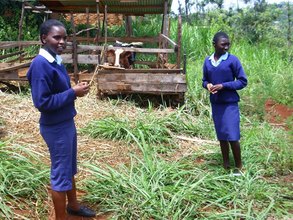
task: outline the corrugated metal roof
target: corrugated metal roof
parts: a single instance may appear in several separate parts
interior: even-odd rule
[[[99,0],[99,3],[96,2],[96,0],[38,0],[40,3],[45,5],[46,7],[54,12],[63,12],[84,13],[88,7],[91,13],[97,13],[97,3],[99,6],[99,12],[104,14],[105,5],[107,5],[107,12],[109,13],[131,15],[158,14],[164,14],[164,8],[165,2],[167,2],[168,8],[168,14],[170,11],[173,0]]]

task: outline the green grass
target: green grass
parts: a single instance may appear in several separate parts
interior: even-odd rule
[[[116,140],[122,140],[128,143],[132,143],[136,141],[140,142],[144,141],[152,145],[159,146],[160,151],[168,151],[170,147],[174,147],[176,143],[173,136],[180,135],[193,136],[209,138],[215,133],[209,125],[210,119],[206,116],[196,118],[190,115],[186,109],[183,107],[175,111],[165,115],[163,110],[160,114],[160,110],[155,111],[151,109],[145,113],[141,112],[135,119],[126,117],[128,116],[121,117],[121,115],[107,117],[103,119],[93,121],[79,131],[94,138],[98,137]]]
[[[95,122],[83,130],[84,134],[95,134],[94,137],[114,139],[111,135],[105,137],[105,133],[120,135],[118,139],[123,141],[135,143],[141,152],[141,156],[131,154],[131,163],[113,168],[108,166],[102,168],[98,165],[92,163],[84,164],[84,168],[91,172],[92,177],[83,181],[84,188],[88,193],[85,199],[92,203],[98,203],[101,212],[111,212],[114,219],[238,219],[242,218],[249,219],[265,219],[271,216],[280,219],[290,216],[289,210],[293,208],[289,199],[292,195],[289,184],[273,183],[269,179],[292,173],[292,151],[289,146],[290,140],[289,134],[282,129],[274,128],[255,119],[242,116],[242,155],[246,171],[243,177],[236,178],[229,172],[223,171],[219,145],[204,145],[190,155],[174,160],[171,154],[176,152],[177,148],[165,148],[163,152],[157,150],[159,146],[165,143],[176,143],[176,135],[200,136],[213,139],[213,125],[203,117],[194,117],[187,109],[182,108],[164,116],[158,111],[146,111],[136,118],[129,118],[125,115],[122,120],[117,117],[106,118]],[[166,129],[170,129],[165,134],[157,131]],[[197,159],[202,159],[204,163],[196,163]],[[155,125],[155,129],[144,129]],[[160,136],[165,135],[166,140]]]
[[[26,218],[23,216],[17,216],[13,209],[23,210],[33,209],[31,208],[37,209],[41,214],[45,209],[43,201],[46,197],[46,187],[48,180],[48,168],[45,168],[44,164],[40,161],[38,153],[33,151],[26,147],[14,145],[10,146],[10,144],[5,142],[0,142],[0,219],[12,219],[14,218],[21,219],[20,217]]]
[[[244,176],[236,178],[221,168],[222,160],[218,144],[207,144],[200,146],[190,154],[179,157],[173,157],[179,148],[177,136],[196,137],[215,141],[215,134],[211,117],[208,94],[201,85],[203,59],[214,51],[210,43],[214,33],[220,29],[233,36],[233,31],[221,19],[206,26],[193,26],[183,23],[182,36],[184,51],[187,55],[187,89],[185,105],[168,113],[163,108],[155,109],[151,106],[145,110],[138,110],[137,117],[130,117],[122,112],[99,120],[94,120],[81,130],[81,135],[112,140],[118,140],[136,146],[140,151],[139,156],[131,152],[130,163],[115,167],[91,163],[81,164],[82,168],[91,173],[90,178],[82,180],[82,187],[88,192],[84,199],[97,206],[101,212],[111,212],[113,219],[250,219],[292,219],[292,186],[282,179],[292,174],[293,164],[292,153],[292,117],[287,120],[289,131],[271,126],[264,121],[264,103],[269,98],[292,107],[293,99],[293,89],[291,52],[284,46],[275,47],[265,43],[251,44],[241,39],[233,39],[231,53],[235,54],[241,61],[248,77],[249,85],[239,92],[241,99],[241,147],[245,170]],[[28,206],[42,218],[46,216],[43,200],[46,195],[45,189],[48,182],[49,171],[38,158],[36,153],[23,146],[11,146],[6,142],[0,142],[0,218],[7,219],[14,218],[25,218],[25,216],[14,216],[13,208],[26,210]],[[156,36],[161,26],[161,18],[145,18],[142,23],[138,21],[134,22],[134,32],[136,36]],[[171,39],[177,39],[177,27],[171,23]],[[114,35],[124,34],[125,30],[113,28],[108,30]],[[0,118],[0,126],[6,125]],[[112,108],[120,108],[118,104]]]
[[[124,165],[116,168],[109,167],[103,168],[93,164],[84,164],[85,168],[91,172],[92,178],[85,180],[85,189],[88,193],[85,199],[92,203],[98,203],[102,212],[111,212],[114,219],[231,219],[243,218],[248,219],[265,219],[271,216],[281,218],[289,215],[288,210],[291,205],[289,200],[284,199],[284,195],[290,196],[289,188],[283,187],[277,184],[269,183],[264,177],[264,170],[254,170],[249,168],[243,177],[235,177],[221,169],[220,165],[212,167],[208,163],[198,166],[194,163],[192,158],[182,158],[179,160],[166,160],[161,157],[154,151],[154,147],[143,141],[143,135],[141,135],[141,140],[136,142],[138,147],[142,152],[142,158],[131,154],[131,161],[128,166]],[[214,160],[212,156],[206,160]]]

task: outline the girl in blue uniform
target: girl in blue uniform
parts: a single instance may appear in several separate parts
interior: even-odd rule
[[[238,103],[240,99],[236,90],[239,90],[243,88],[247,85],[247,78],[239,59],[235,56],[228,53],[230,46],[229,36],[223,32],[219,32],[214,35],[213,44],[215,50],[213,54],[205,59],[203,67],[203,73],[202,86],[210,92],[210,99],[212,111],[212,116],[218,140],[219,140],[223,159],[223,164],[225,169],[230,169],[229,156],[229,148],[231,147],[235,163],[237,170],[241,170],[242,166],[241,153],[239,139],[240,141],[240,117]]]
[[[71,88],[70,79],[64,66],[61,62],[62,60],[60,56],[63,51],[66,47],[66,42],[67,34],[64,26],[61,22],[51,19],[43,23],[40,28],[40,38],[43,46],[40,50],[39,54],[35,57],[29,69],[27,75],[31,88],[31,92],[34,105],[39,110],[41,114],[39,122],[40,124],[40,132],[49,149],[51,162],[51,174],[50,174],[52,193],[52,198],[55,211],[56,220],[63,220],[67,219],[67,214],[89,217],[95,216],[95,212],[86,207],[79,204],[77,200],[76,193],[75,180],[74,176],[77,172],[77,135],[74,120],[76,113],[74,102],[77,97],[81,97],[87,94],[90,86],[85,83],[79,83]],[[66,196],[68,203],[66,207]]]

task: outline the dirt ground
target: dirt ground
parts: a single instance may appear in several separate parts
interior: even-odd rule
[[[276,126],[280,126],[286,128],[284,129],[288,129],[286,121],[288,120],[288,118],[293,116],[293,108],[290,108],[284,105],[278,103],[273,100],[269,99],[265,102],[265,111],[266,115],[265,116],[267,121],[271,123],[272,125]]]
[[[43,155],[41,159],[45,161],[49,164],[49,159],[47,149],[39,133],[39,127],[38,122],[39,116],[39,112],[35,109],[29,96],[21,96],[13,94],[4,93],[0,91],[0,105],[1,119],[4,121],[4,125],[0,126],[0,138],[4,140],[6,139],[15,144],[21,145],[29,147]],[[108,164],[114,166],[123,163],[129,162],[128,152],[137,149],[133,146],[128,146],[124,143],[120,142],[101,139],[93,139],[83,135],[78,135],[78,145],[79,151],[78,156],[79,164],[88,161],[99,165]],[[127,103],[112,104],[108,100],[104,101],[96,99],[95,94],[95,89],[87,96],[82,98],[78,98],[76,102],[76,108],[78,113],[75,119],[76,123],[77,129],[81,128],[94,119],[100,119],[112,115],[126,116],[135,118],[144,109],[138,108],[131,104]],[[293,114],[293,109],[278,104],[272,101],[268,101],[265,106],[267,120],[276,125],[281,126],[285,125],[284,121]],[[179,147],[173,159],[192,154],[203,142],[196,139],[181,138],[178,142]],[[47,202],[49,207],[48,220],[54,220],[54,212],[49,192]],[[102,213],[93,219],[104,220],[109,219],[109,215]],[[86,178],[87,173],[81,170],[77,176],[77,181],[82,178]],[[80,220],[85,218],[71,216],[68,220]],[[166,114],[173,109],[167,109],[161,114]],[[84,193],[79,191],[78,196],[80,199]]]

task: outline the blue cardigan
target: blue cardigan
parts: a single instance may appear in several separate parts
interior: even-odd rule
[[[227,59],[222,61],[217,67],[213,66],[208,56],[205,60],[203,67],[203,71],[202,86],[207,89],[207,83],[211,83],[214,85],[219,84],[223,84],[223,89],[214,94],[210,93],[210,99],[211,103],[216,104],[227,103],[238,102],[240,99],[238,94],[236,90],[239,90],[243,88],[247,85],[247,77],[239,60],[236,56],[229,54]]]
[[[70,79],[65,68],[63,64],[59,65],[55,62],[50,63],[47,59],[40,55],[37,55],[30,66],[27,76],[30,84],[33,102],[35,106],[41,113],[40,120],[40,124],[47,125],[57,124],[68,120],[73,119],[76,114],[76,110],[74,105],[74,101],[76,97],[74,90],[71,88]]]

